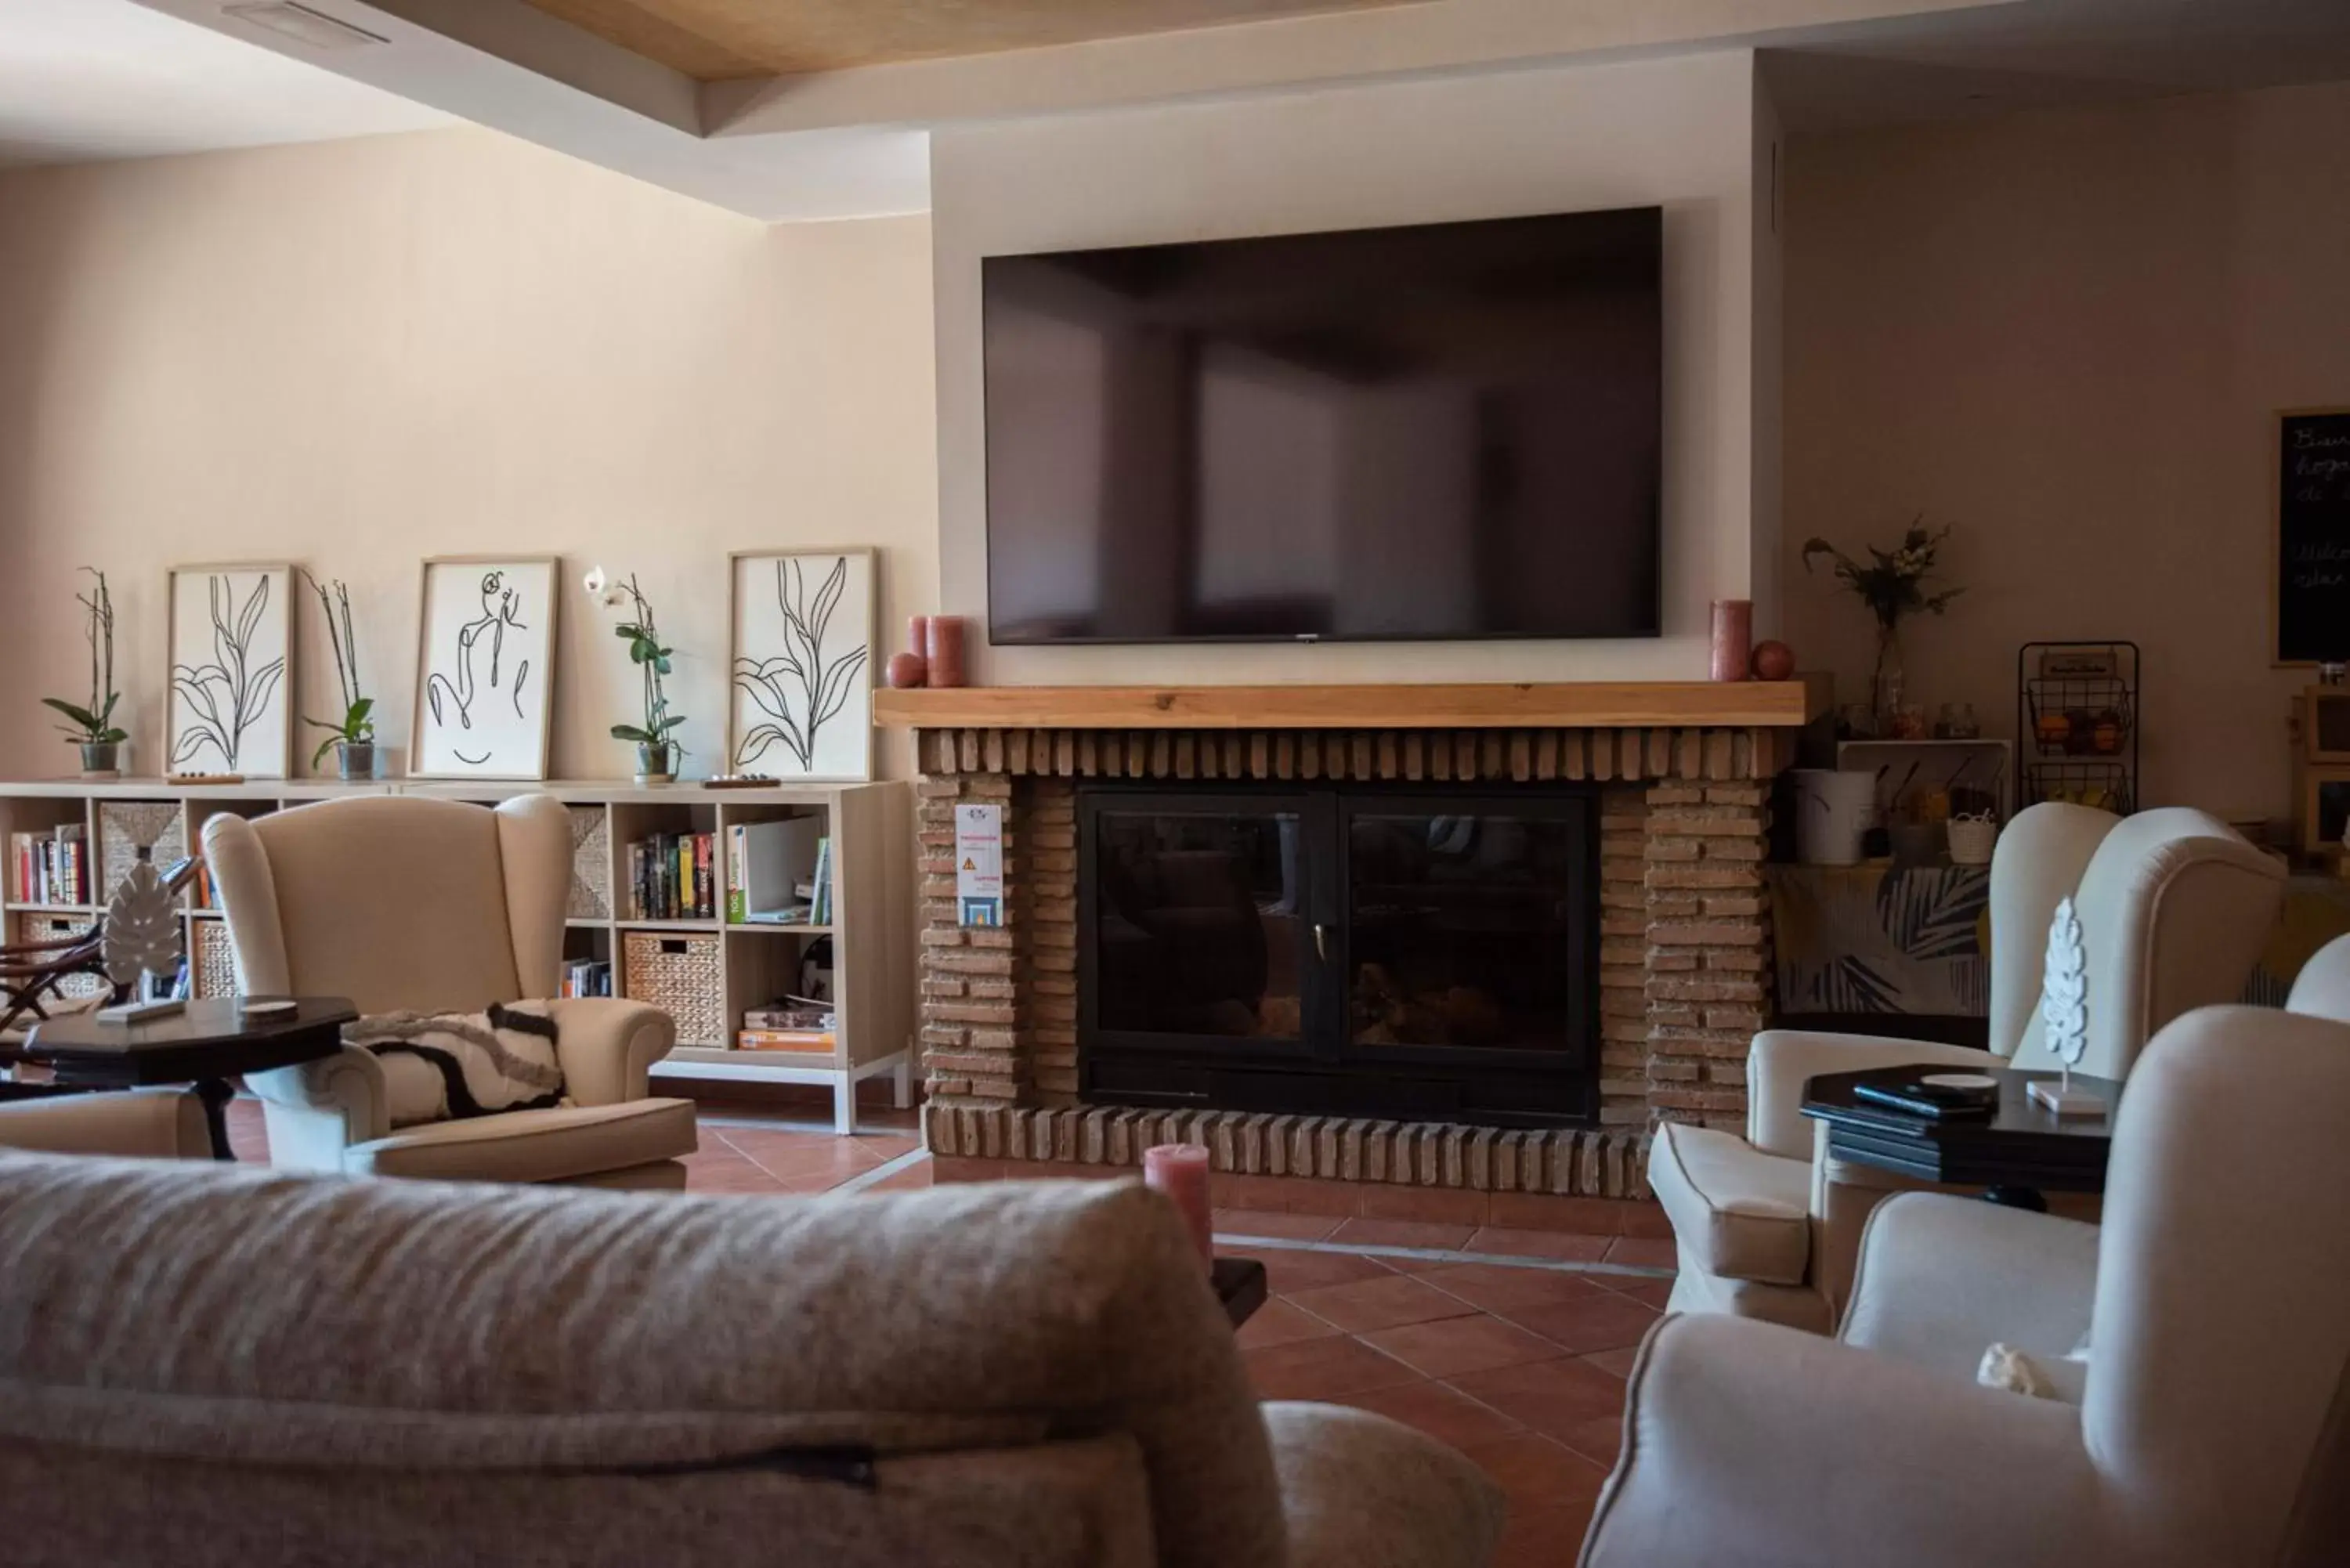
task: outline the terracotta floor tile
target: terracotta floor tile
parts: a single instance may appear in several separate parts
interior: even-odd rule
[[[1619,1302],[1616,1293],[1605,1291],[1584,1275],[1557,1271],[1490,1264],[1461,1264],[1442,1266],[1418,1276],[1426,1282],[1482,1310],[1506,1314],[1512,1309],[1595,1299]]]
[[[1506,1521],[1492,1568],[1565,1568],[1576,1561],[1596,1505],[1596,1500],[1534,1510],[1513,1510]]]
[[[1262,1305],[1238,1331],[1235,1341],[1244,1350],[1336,1335],[1343,1331],[1333,1324],[1277,1295]]]
[[[1565,1358],[1463,1375],[1448,1379],[1460,1390],[1546,1435],[1565,1438],[1596,1417],[1619,1417],[1625,1402],[1626,1384],[1577,1360]]]
[[[1619,1414],[1592,1417],[1553,1435],[1569,1449],[1589,1459],[1612,1470],[1618,1456],[1623,1432],[1623,1416]]]
[[[1499,1368],[1515,1367],[1560,1356],[1560,1349],[1548,1341],[1501,1319],[1482,1314],[1392,1328],[1360,1335],[1364,1343],[1402,1361],[1429,1377],[1446,1378]]]
[[[1392,1272],[1408,1274],[1420,1273],[1459,1266],[1447,1258],[1421,1259],[1395,1256],[1380,1256],[1371,1260],[1383,1265]]]
[[[1287,1400],[1333,1400],[1367,1391],[1420,1380],[1415,1371],[1350,1336],[1336,1335],[1243,1352],[1253,1383],[1261,1399]]]
[[[1610,1469],[1544,1435],[1523,1432],[1462,1444],[1462,1451],[1503,1487],[1514,1514],[1595,1500]]]
[[[1586,1355],[1580,1357],[1586,1363],[1619,1378],[1627,1378],[1638,1355],[1638,1346],[1635,1345]]]
[[[1304,1291],[1393,1276],[1396,1272],[1378,1260],[1355,1254],[1280,1248],[1218,1245],[1217,1255],[1254,1259],[1266,1264],[1270,1290],[1276,1295],[1293,1295]]]
[[[1617,1237],[1604,1235],[1592,1235],[1489,1227],[1475,1231],[1463,1250],[1482,1254],[1587,1262],[1599,1262]]]
[[[1588,1277],[1597,1285],[1661,1311],[1666,1309],[1673,1289],[1673,1281],[1639,1278],[1620,1275],[1594,1273]]]
[[[686,1158],[687,1190],[701,1193],[785,1195],[789,1191],[778,1179],[744,1157],[726,1152],[714,1153],[705,1150]]]
[[[1652,1202],[1643,1202],[1627,1206],[1623,1217],[1622,1231],[1626,1236],[1641,1238],[1671,1239],[1674,1234],[1671,1224],[1659,1205]]]
[[[1461,1250],[1476,1228],[1463,1224],[1449,1224],[1415,1220],[1359,1218],[1344,1220],[1328,1238],[1337,1242],[1443,1250]]]
[[[1426,1379],[1347,1396],[1342,1403],[1389,1417],[1458,1449],[1524,1430],[1518,1422],[1441,1383]]]
[[[886,1162],[884,1158],[868,1149],[861,1139],[830,1137],[797,1133],[727,1127],[723,1128],[706,1127],[700,1130],[704,1146],[727,1147],[785,1181],[822,1177],[836,1182]]]
[[[1295,1303],[1349,1333],[1358,1334],[1473,1314],[1477,1310],[1462,1299],[1406,1275],[1390,1273],[1382,1279],[1372,1279],[1294,1293]]]
[[[1613,1243],[1605,1260],[1608,1262],[1630,1266],[1670,1270],[1678,1266],[1677,1244],[1669,1239],[1621,1237]]]
[[[1358,1211],[1363,1217],[1441,1224],[1478,1226],[1484,1223],[1486,1213],[1486,1193],[1464,1189],[1433,1189],[1380,1184],[1365,1186]]]
[[[1503,1314],[1512,1322],[1560,1345],[1563,1349],[1578,1355],[1637,1345],[1659,1319],[1659,1314],[1636,1302],[1608,1293],[1599,1293],[1582,1301],[1508,1308]]]
[[[925,1158],[888,1177],[881,1179],[862,1190],[868,1191],[893,1191],[928,1189],[933,1183],[933,1161]]]
[[[1328,1238],[1342,1221],[1336,1217],[1284,1211],[1252,1210],[1214,1210],[1211,1219],[1216,1235],[1255,1236],[1285,1240],[1317,1241]]]

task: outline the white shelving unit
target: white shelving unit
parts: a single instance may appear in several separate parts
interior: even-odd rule
[[[80,929],[103,909],[109,862],[127,869],[134,836],[154,836],[159,867],[200,844],[203,821],[224,811],[253,816],[344,795],[406,794],[492,804],[534,791],[555,796],[574,815],[575,866],[566,959],[611,961],[617,994],[631,995],[630,937],[646,958],[643,971],[691,970],[702,982],[663,1002],[681,1019],[681,1044],[652,1070],[660,1077],[827,1085],[834,1092],[836,1129],[853,1132],[857,1085],[888,1075],[900,1107],[909,1103],[915,1022],[914,868],[910,787],[901,783],[819,784],[722,790],[690,784],[651,787],[593,781],[535,784],[391,780],[348,784],[325,781],[260,781],[230,786],[176,785],[159,780],[67,780],[0,784],[0,846],[13,845],[13,834],[80,823],[88,834],[92,902],[60,906],[27,898],[10,852],[0,906],[11,941],[50,933],[53,921]],[[713,833],[718,909],[725,909],[724,839],[731,825],[820,815],[832,845],[834,921],[825,926],[639,919],[628,906],[628,845],[658,834]],[[827,938],[832,945],[837,1042],[831,1054],[738,1050],[733,1041],[743,1012],[795,989],[808,948]],[[229,986],[225,934],[217,913],[189,901],[182,919],[197,993],[214,994]]]

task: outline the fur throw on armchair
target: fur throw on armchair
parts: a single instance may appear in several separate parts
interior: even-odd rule
[[[563,1098],[563,1078],[556,1050],[557,1027],[546,1003],[494,1004],[485,1013],[457,1014],[390,1013],[362,1018],[343,1028],[344,1044],[375,1054],[384,1071],[390,1123],[395,1128],[436,1121],[557,1106]]]

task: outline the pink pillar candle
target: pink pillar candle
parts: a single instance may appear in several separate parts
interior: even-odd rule
[[[1145,1185],[1166,1195],[1177,1207],[1191,1231],[1205,1269],[1212,1264],[1212,1231],[1210,1194],[1211,1157],[1209,1148],[1196,1145],[1160,1145],[1147,1148],[1142,1156]]]
[[[1712,601],[1711,634],[1711,678],[1716,681],[1742,681],[1748,680],[1752,644],[1752,604],[1746,599],[1722,599]]]
[[[959,688],[965,684],[965,641],[967,622],[964,617],[939,615],[928,618],[927,636],[928,685],[934,688]]]

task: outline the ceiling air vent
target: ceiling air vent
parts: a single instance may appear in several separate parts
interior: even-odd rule
[[[389,43],[389,39],[346,21],[289,0],[271,0],[267,3],[236,4],[224,6],[224,16],[318,49],[344,49]]]

